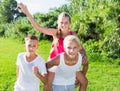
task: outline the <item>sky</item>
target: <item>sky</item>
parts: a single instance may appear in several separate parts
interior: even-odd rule
[[[68,4],[68,1],[64,0],[15,0],[19,3],[21,2],[24,3],[26,5],[27,5],[29,11],[31,11],[29,12],[33,14],[38,12],[41,13],[47,13],[48,12],[50,8],[55,8],[56,7],[57,8],[64,4]]]

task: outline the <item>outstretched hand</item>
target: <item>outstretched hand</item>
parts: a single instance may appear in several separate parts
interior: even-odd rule
[[[37,76],[39,73],[38,67],[37,66],[33,66],[35,67],[32,67],[32,72]]]
[[[23,13],[27,15],[29,12],[27,8],[27,6],[22,3],[20,3],[19,2],[18,7]]]

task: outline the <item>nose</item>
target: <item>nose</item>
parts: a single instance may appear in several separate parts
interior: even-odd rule
[[[30,48],[32,51],[33,47],[33,46],[31,46]]]
[[[71,52],[73,52],[75,50],[71,48],[70,51]]]
[[[65,23],[62,23],[62,26],[65,26]]]

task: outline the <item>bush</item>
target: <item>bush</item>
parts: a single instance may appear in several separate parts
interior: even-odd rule
[[[104,51],[108,53],[108,55],[106,56],[113,58],[120,58],[120,28],[116,28],[115,30],[104,39],[103,46],[102,46]]]

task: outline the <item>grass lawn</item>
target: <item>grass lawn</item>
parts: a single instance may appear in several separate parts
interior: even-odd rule
[[[25,51],[23,43],[15,39],[14,40],[12,39],[4,38],[0,38],[0,91],[13,91],[13,87],[16,80],[16,59],[19,52],[21,52]],[[120,66],[118,65],[112,64],[105,62],[90,62],[90,59],[89,61],[89,69],[87,75],[87,79],[88,77],[89,82],[88,86],[87,91],[119,91],[120,89]],[[47,59],[49,54],[49,50],[50,48],[51,42],[47,41],[43,40],[45,41],[40,41],[39,44],[38,54],[40,54],[46,61]],[[78,91],[78,89],[75,90]],[[41,87],[42,89],[42,84]]]

